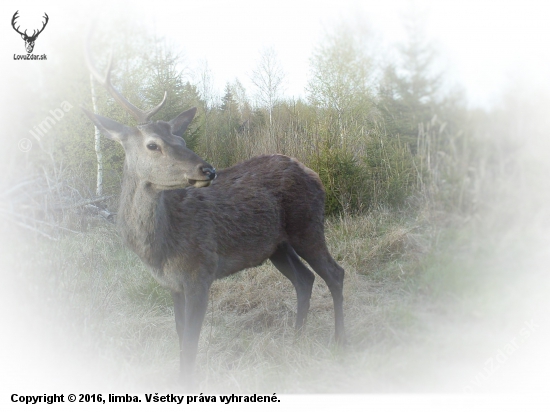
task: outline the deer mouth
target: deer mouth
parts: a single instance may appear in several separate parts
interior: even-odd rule
[[[190,185],[197,188],[205,187],[209,186],[212,182],[212,180],[211,179],[205,180],[200,180],[188,179],[188,181],[189,185]]]
[[[157,184],[151,183],[151,186],[156,190],[164,191],[165,190],[173,190],[184,189],[189,187],[193,187],[200,188],[209,186],[212,182],[212,180],[203,180],[187,179],[187,183],[175,184]]]

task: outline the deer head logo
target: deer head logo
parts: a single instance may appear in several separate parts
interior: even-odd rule
[[[27,30],[24,32],[19,31],[19,26],[15,27],[16,21],[18,17],[18,11],[16,11],[12,18],[12,26],[17,33],[19,33],[25,42],[26,51],[30,54],[33,50],[35,42],[39,34],[43,31],[47,24],[49,19],[48,14],[44,13],[45,22],[43,22],[43,27],[39,30],[33,30],[33,34],[31,36],[27,35]]]

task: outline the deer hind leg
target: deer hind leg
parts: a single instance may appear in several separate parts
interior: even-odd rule
[[[331,293],[334,302],[335,320],[335,339],[338,344],[344,344],[346,340],[344,324],[343,303],[343,294],[344,270],[331,256],[324,240],[324,234],[311,231],[306,239],[302,239],[291,244],[298,255],[302,257],[326,283]]]
[[[284,242],[278,246],[274,254],[269,259],[280,272],[292,282],[296,290],[297,296],[297,312],[295,328],[298,333],[302,331],[305,323],[310,304],[313,283],[315,276],[302,262],[292,247],[288,243]]]

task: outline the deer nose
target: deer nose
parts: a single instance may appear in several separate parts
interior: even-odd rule
[[[216,170],[214,167],[210,166],[206,166],[201,168],[202,173],[206,176],[211,180],[215,179],[216,175]]]

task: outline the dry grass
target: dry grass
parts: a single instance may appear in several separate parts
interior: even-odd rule
[[[336,217],[326,223],[326,236],[332,254],[346,270],[345,290],[345,312],[349,343],[344,349],[333,345],[334,322],[332,300],[327,287],[320,278],[316,277],[306,331],[297,339],[293,328],[297,298],[292,285],[269,262],[217,282],[212,286],[209,306],[201,336],[197,368],[200,392],[209,393],[274,393],[373,392],[403,390],[433,390],[438,386],[437,377],[420,384],[413,375],[437,368],[441,357],[456,355],[457,338],[454,333],[441,334],[441,330],[457,330],[489,307],[502,307],[502,303],[487,303],[487,296],[504,264],[495,264],[494,254],[513,243],[517,232],[491,246],[471,236],[479,230],[478,223],[461,227],[450,217],[427,211],[410,216],[379,209],[369,215]],[[178,368],[177,339],[169,293],[158,286],[138,259],[122,245],[112,226],[99,225],[86,234],[67,237],[57,243],[29,237],[22,243],[8,244],[3,263],[17,274],[5,290],[14,291],[9,300],[18,311],[13,343],[26,342],[16,349],[24,352],[32,368],[36,361],[34,336],[41,335],[39,348],[47,348],[43,372],[55,367],[60,380],[91,390],[120,391],[173,391]]]
[[[314,287],[307,327],[303,336],[296,338],[293,327],[296,307],[296,296],[292,285],[269,262],[215,283],[211,291],[211,300],[201,336],[197,372],[204,391],[233,392],[309,392],[343,390],[325,385],[323,375],[345,367],[350,353],[394,341],[408,318],[401,302],[406,293],[402,288],[402,273],[386,267],[391,261],[418,253],[411,228],[388,212],[381,212],[375,216],[345,217],[327,222],[327,236],[332,252],[346,269],[345,305],[350,344],[345,350],[335,347],[332,341],[334,325],[332,298],[324,282],[318,277]],[[99,226],[86,234],[69,237],[58,243],[46,243],[41,239],[28,239],[27,248],[34,246],[39,250],[28,259],[29,249],[15,248],[12,263],[28,288],[19,288],[18,301],[42,301],[45,309],[34,322],[47,324],[53,346],[61,335],[69,352],[99,360],[107,365],[109,380],[115,385],[144,389],[153,383],[169,386],[177,372],[177,343],[170,295],[157,285],[137,258],[124,248],[112,226]]]

